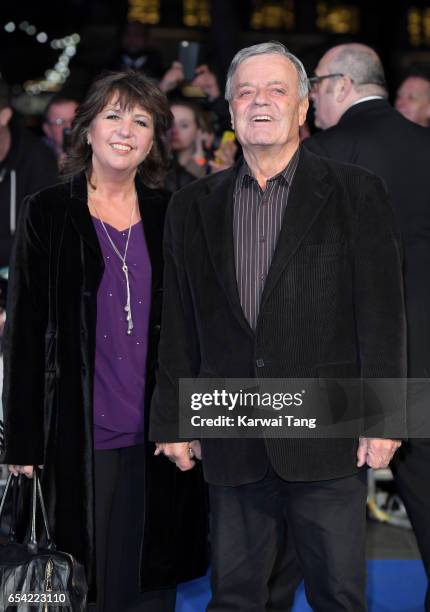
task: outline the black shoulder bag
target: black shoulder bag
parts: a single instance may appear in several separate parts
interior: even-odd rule
[[[16,543],[14,529],[10,530],[8,542],[0,546],[0,610],[24,612],[86,612],[87,585],[84,567],[68,553],[57,551],[49,530],[44,502],[37,468],[34,468],[31,507],[31,528],[29,541],[25,543]],[[38,542],[36,535],[36,520],[37,498],[41,508],[47,545],[42,548]],[[8,491],[17,485],[17,478],[10,473],[0,505],[0,526]]]

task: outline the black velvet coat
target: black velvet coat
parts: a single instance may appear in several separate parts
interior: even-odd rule
[[[93,401],[97,291],[105,267],[87,204],[86,181],[82,174],[70,182],[44,190],[27,199],[21,217],[11,269],[4,347],[5,371],[4,383],[5,447],[2,462],[12,464],[44,464],[43,483],[48,502],[50,519],[58,548],[72,554],[85,563],[90,581],[94,579]],[[148,442],[146,480],[146,501],[144,545],[141,570],[142,586],[145,590],[167,587],[203,574],[206,570],[207,547],[205,493],[199,468],[184,474],[163,457],[153,457],[154,445]],[[136,180],[142,222],[152,267],[152,301],[150,317],[146,383],[146,420],[149,416],[159,333],[162,291],[162,238],[167,192],[149,189]]]
[[[174,195],[166,219],[165,244],[165,295],[156,389],[152,404],[150,438],[156,440],[171,440],[178,435],[178,379],[183,378],[336,378],[361,376],[367,378],[399,378],[406,374],[406,342],[400,238],[391,207],[380,179],[364,170],[318,157],[302,148],[276,248],[264,287],[256,329],[251,329],[242,311],[236,280],[233,235],[233,195],[236,173],[235,167],[192,183]],[[357,471],[357,439],[223,439],[207,438],[202,441],[203,465],[206,480],[213,484],[233,486],[257,481],[265,475],[269,463],[283,479],[295,481],[323,480],[351,475]],[[363,417],[367,418],[369,406],[365,404]],[[381,430],[380,437],[390,437]]]

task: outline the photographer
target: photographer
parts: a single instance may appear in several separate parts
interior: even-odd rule
[[[65,97],[55,96],[50,101],[45,111],[45,119],[42,127],[46,137],[44,141],[53,150],[58,161],[58,165],[61,170],[67,151],[67,141],[78,104],[75,99]]]

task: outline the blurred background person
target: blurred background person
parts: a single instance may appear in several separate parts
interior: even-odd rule
[[[402,82],[397,91],[395,102],[395,108],[407,119],[424,127],[428,127],[430,120],[430,77],[417,73],[409,76]]]
[[[65,160],[67,147],[73,120],[78,106],[77,100],[59,95],[53,97],[48,104],[45,113],[44,121],[42,127],[45,134],[44,142],[50,146],[54,152],[57,158],[59,168],[61,168]]]
[[[174,464],[154,458],[154,445],[145,439],[154,379],[160,324],[162,285],[162,233],[168,194],[159,188],[167,161],[165,134],[172,117],[165,96],[151,80],[138,73],[107,73],[94,82],[75,117],[70,154],[65,167],[67,181],[27,199],[21,218],[11,271],[5,339],[5,381],[3,399],[5,415],[5,451],[2,459],[13,473],[31,475],[33,465],[43,464],[43,483],[57,547],[84,562],[91,587],[90,599],[96,612],[174,612],[176,583],[200,576],[206,572],[205,492],[198,469],[187,475],[176,474]]]
[[[315,124],[323,130],[303,142],[305,147],[319,155],[345,162],[353,163],[370,170],[383,179],[396,212],[403,241],[404,257],[405,294],[408,338],[408,377],[427,380],[430,370],[430,286],[428,282],[428,271],[430,267],[430,174],[428,170],[430,155],[430,131],[406,120],[389,104],[382,62],[374,50],[362,44],[351,43],[333,47],[322,56],[311,80],[312,88],[310,96],[315,109]],[[399,449],[391,463],[397,487],[412,523],[428,577],[430,576],[430,496],[428,484],[428,475],[430,467],[430,438],[415,438],[411,431],[412,438]],[[424,393],[423,415],[428,414],[428,393]],[[427,591],[426,610],[430,610],[430,591]],[[413,407],[409,401],[410,416]]]
[[[214,128],[210,121],[211,115],[203,110],[198,104],[186,99],[182,99],[171,102],[171,109],[173,116],[173,122],[169,134],[169,142],[172,159],[171,167],[166,179],[166,188],[173,192],[201,177],[211,173],[226,169],[233,164],[238,148],[234,140],[233,132],[228,132],[231,136],[227,138],[223,135],[221,141],[216,138]]]
[[[52,151],[35,135],[21,127],[12,110],[10,89],[7,83],[0,78],[0,268],[8,266],[17,223],[18,216],[21,204],[24,197],[54,183],[58,180],[56,159]]]
[[[222,94],[216,75],[205,63],[196,67],[195,76],[189,84],[194,92],[202,96],[197,100],[192,100],[210,115],[210,120],[217,138],[220,138],[224,131],[231,129],[231,123],[228,105]],[[170,67],[164,74],[160,82],[160,89],[170,96],[174,95],[177,97],[183,94],[181,88],[185,83],[185,78],[183,66],[179,61],[174,61]]]
[[[123,27],[120,36],[120,49],[116,56],[113,60],[111,66],[112,70],[122,70],[131,69],[142,72],[147,76],[158,80],[163,75],[161,55],[151,44],[151,31],[149,27],[142,23],[137,21],[128,21]]]
[[[212,146],[214,141],[214,133],[207,118],[199,107],[191,102],[186,100],[179,100],[171,104],[170,108],[173,115],[173,122],[169,134],[169,142],[171,151],[174,157],[174,165],[178,165],[193,177],[189,180],[203,176],[207,173],[207,165],[208,157],[211,153]]]

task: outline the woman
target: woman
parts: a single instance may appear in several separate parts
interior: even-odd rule
[[[97,611],[174,611],[175,584],[202,574],[206,568],[204,493],[198,469],[186,474],[178,473],[174,465],[153,456],[154,446],[145,440],[160,324],[162,268],[161,243],[167,193],[154,187],[161,182],[167,157],[164,135],[171,118],[166,98],[152,82],[138,73],[107,73],[94,83],[77,113],[73,129],[71,153],[66,166],[69,181],[40,192],[26,200],[17,237],[10,282],[5,344],[5,451],[3,459],[13,473],[31,474],[33,465],[44,464],[43,483],[57,547],[84,561],[91,586],[90,598],[93,602],[97,585]]]
[[[170,149],[173,155],[173,163],[165,186],[174,191],[198,178],[207,174],[209,169],[208,164],[207,153],[211,148],[214,139],[214,135],[201,109],[194,104],[185,100],[171,103],[171,109],[173,116],[173,122],[169,134]]]

